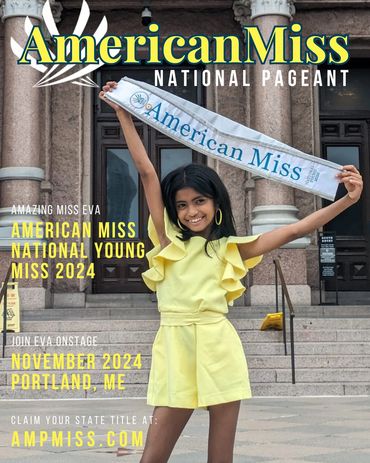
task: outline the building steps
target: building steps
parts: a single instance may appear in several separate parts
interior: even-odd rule
[[[159,322],[158,313],[151,308],[142,307],[138,309],[125,308],[79,309],[55,309],[25,312],[22,321],[22,334],[9,333],[7,337],[6,357],[0,360],[0,399],[61,398],[144,397],[149,374],[151,347]],[[332,317],[310,317],[297,315],[295,322],[296,384],[291,384],[290,356],[284,356],[283,332],[259,330],[263,316],[257,316],[261,308],[235,308],[231,314],[237,316],[231,319],[241,338],[248,361],[253,396],[370,395],[370,317],[364,316],[362,310],[353,312],[351,317],[339,317],[339,311]],[[92,369],[49,370],[19,369],[11,361],[11,354],[43,355],[68,354],[95,354],[95,363]],[[12,375],[35,374],[55,374],[53,387],[37,389],[15,387],[12,391]],[[91,385],[89,389],[68,390],[59,388],[63,373],[79,375],[90,374]],[[125,389],[104,390],[105,375],[124,374],[122,385]],[[55,345],[67,343],[72,336],[72,341],[96,337],[96,346]],[[102,369],[109,355],[117,359],[117,370]],[[141,369],[133,368],[132,361],[139,352],[141,356]],[[127,369],[121,367],[129,356],[123,357],[124,353],[132,355]],[[33,345],[37,339],[39,345]],[[288,341],[288,354],[290,349]]]

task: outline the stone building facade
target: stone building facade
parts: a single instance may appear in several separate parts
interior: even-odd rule
[[[365,177],[369,175],[370,94],[365,85],[370,77],[370,9],[367,1],[243,0],[152,1],[108,0],[104,2],[89,0],[90,17],[84,33],[93,33],[105,14],[111,35],[146,33],[146,28],[140,23],[143,6],[150,6],[153,21],[160,25],[161,35],[237,35],[243,40],[242,26],[255,24],[267,37],[275,25],[287,25],[292,21],[302,24],[303,36],[317,33],[329,35],[349,33],[351,60],[343,66],[354,76],[349,86],[328,87],[293,85],[276,86],[272,82],[264,87],[260,79],[262,68],[281,73],[286,83],[289,69],[307,70],[310,83],[318,67],[258,64],[252,66],[234,65],[211,65],[204,67],[212,72],[223,69],[228,76],[231,66],[239,78],[239,86],[202,86],[187,88],[180,84],[176,92],[228,117],[311,154],[339,162],[357,162]],[[115,117],[97,98],[98,89],[69,83],[39,88],[32,87],[40,78],[40,73],[29,66],[19,66],[9,44],[12,37],[23,45],[26,38],[24,30],[25,17],[30,16],[34,25],[42,22],[43,0],[2,0],[0,31],[0,136],[1,140],[0,177],[0,277],[4,277],[11,260],[11,227],[14,222],[60,221],[75,222],[94,221],[94,230],[98,221],[107,219],[109,201],[116,201],[118,189],[110,184],[108,172],[117,173],[114,162],[124,161],[128,155]],[[257,177],[219,162],[204,159],[138,123],[138,127],[150,156],[158,169],[164,172],[166,159],[175,151],[181,158],[196,162],[206,162],[219,172],[230,192],[239,234],[255,233],[293,222],[322,207],[323,201],[318,197]],[[23,278],[20,282],[23,308],[83,307],[88,293],[128,293],[146,292],[139,275],[146,265],[144,259],[128,262],[97,259],[92,249],[92,237],[83,239],[88,253],[88,261],[97,263],[95,281],[88,278],[56,279],[55,274],[56,259],[33,258],[34,262],[48,262],[52,270],[48,278]],[[273,258],[279,255],[293,302],[304,305],[317,304],[319,273],[317,237],[315,233],[269,254],[249,276],[249,289],[241,303],[257,305],[272,305],[275,296]],[[370,290],[369,263],[369,193],[367,184],[361,204],[354,212],[326,229],[337,230],[339,290],[365,293]],[[60,34],[71,34],[82,6],[80,0],[51,1],[50,3]],[[135,66],[104,66],[90,76],[98,84],[125,74],[150,81],[153,69],[140,63]],[[136,239],[148,244],[145,223],[148,215],[137,178],[131,173],[134,199],[131,214],[135,213],[138,227]],[[52,214],[42,216],[31,214],[12,216],[11,209],[14,204],[40,204],[53,206]],[[99,204],[104,215],[94,218],[80,209],[83,204]],[[79,214],[56,214],[56,205],[79,205]],[[250,86],[242,86],[244,72]],[[323,76],[327,69],[322,65]],[[190,67],[191,71],[203,70]],[[346,223],[354,225],[346,229]]]

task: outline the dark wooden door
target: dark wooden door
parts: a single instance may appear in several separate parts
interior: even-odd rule
[[[364,178],[364,191],[361,200],[353,206],[345,211],[324,227],[324,231],[335,231],[337,236],[337,255],[338,289],[342,291],[370,291],[370,220],[369,179],[370,173],[369,164],[370,158],[369,145],[370,119],[347,119],[343,120],[327,119],[321,121],[322,149],[325,158],[342,165],[353,164],[359,168]],[[338,190],[337,197],[344,196],[347,192],[341,184]],[[330,280],[326,284],[326,289],[335,290],[335,283]]]
[[[101,216],[94,216],[94,242],[106,250],[99,257],[95,248],[93,251],[96,273],[92,290],[96,293],[108,293],[149,292],[141,278],[141,273],[147,269],[147,261],[144,254],[150,249],[147,233],[148,210],[139,177],[131,158],[118,121],[113,110],[96,96],[94,101],[95,113],[94,117],[95,137],[94,168],[94,202],[100,206]],[[176,142],[136,119],[135,124],[150,158],[161,178],[176,167],[193,162],[204,162],[203,156]],[[110,80],[119,80],[125,74],[135,79],[153,83],[153,70],[147,67],[129,68],[108,67],[100,69],[95,78],[99,85]],[[172,87],[167,89],[201,105],[203,99],[198,87],[191,85],[187,87]],[[108,221],[111,232],[120,227],[120,235],[102,237],[101,227]],[[122,254],[112,257],[111,247],[115,253],[115,245]],[[131,223],[130,230],[127,223]],[[127,231],[126,237],[122,236]]]

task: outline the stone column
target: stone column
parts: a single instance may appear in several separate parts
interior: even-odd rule
[[[251,119],[253,128],[287,144],[292,145],[291,112],[291,95],[289,86],[274,86],[276,72],[281,70],[285,83],[290,66],[286,64],[270,64],[268,56],[264,65],[257,60],[253,68],[253,78],[251,87],[254,103]],[[253,272],[253,284],[250,289],[251,303],[255,305],[270,305],[274,303],[274,272],[272,260],[277,254],[282,259],[282,266],[293,302],[301,304],[311,304],[310,289],[307,284],[305,247],[309,244],[309,238],[301,238],[268,255],[261,265]],[[297,221],[298,210],[294,203],[294,190],[287,186],[254,175],[255,184],[254,203],[251,222],[252,228],[252,234],[262,233]],[[294,0],[236,0],[234,4],[235,19],[240,22],[242,27],[248,24],[257,26],[266,43],[274,27],[288,25],[291,18],[294,13]],[[270,71],[272,78],[264,87],[262,84],[262,70]]]
[[[44,172],[41,167],[40,152],[40,101],[42,94],[42,89],[32,87],[42,75],[28,65],[18,65],[16,56],[12,52],[10,45],[11,36],[23,47],[27,38],[24,28],[27,15],[35,25],[40,24],[42,19],[42,10],[45,0],[2,0],[0,12],[4,23],[4,92],[3,111],[2,152],[0,170],[0,244],[2,268],[7,267],[10,257],[11,242],[14,241],[11,236],[11,228],[14,221],[23,222],[38,222],[42,220],[39,215],[26,212],[20,215],[11,215],[12,205],[40,205],[40,183],[44,178]],[[45,291],[41,280],[30,280],[23,283],[28,287],[22,290],[23,296],[21,300],[22,308],[40,308],[45,307]]]

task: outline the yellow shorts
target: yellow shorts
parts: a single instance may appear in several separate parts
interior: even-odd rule
[[[191,409],[250,398],[251,394],[247,365],[241,341],[235,329],[228,319],[224,318],[216,323],[173,326],[160,326],[155,339],[152,350],[152,361],[148,389],[147,401],[150,406],[165,406]]]

